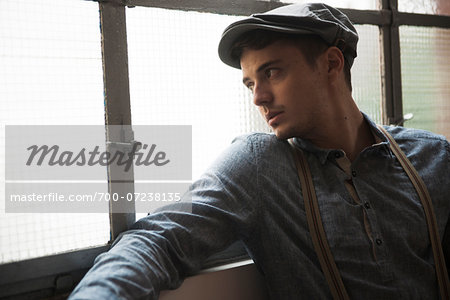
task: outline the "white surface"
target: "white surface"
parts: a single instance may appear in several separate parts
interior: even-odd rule
[[[269,299],[266,290],[262,277],[254,265],[251,261],[245,261],[241,266],[215,272],[209,272],[187,278],[179,288],[175,290],[161,292],[159,299],[162,300],[248,300],[258,300]]]

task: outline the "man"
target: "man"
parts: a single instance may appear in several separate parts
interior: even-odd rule
[[[71,299],[104,298],[147,298],[156,299],[160,290],[177,287],[185,275],[196,272],[205,258],[238,240],[242,240],[265,280],[271,299],[330,299],[332,294],[310,233],[305,208],[304,186],[300,184],[292,149],[286,139],[294,137],[293,144],[301,150],[309,166],[327,243],[347,294],[353,299],[439,299],[439,293],[434,260],[424,209],[414,186],[391,149],[387,136],[365,115],[359,111],[351,96],[350,68],[356,55],[357,33],[347,17],[334,8],[321,4],[287,6],[234,23],[225,30],[219,46],[219,55],[226,64],[242,69],[244,84],[252,91],[255,102],[275,134],[251,134],[238,138],[200,179],[193,184],[187,195],[192,198],[192,213],[169,208],[138,221],[109,252],[99,256],[93,267],[73,293]],[[450,184],[449,171],[450,146],[444,138],[428,132],[397,127],[386,127],[421,176],[431,197],[436,218],[438,233],[445,248],[449,241],[442,238],[449,233],[450,202],[448,198]]]

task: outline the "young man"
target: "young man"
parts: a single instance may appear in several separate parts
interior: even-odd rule
[[[292,148],[285,139],[294,138],[293,143],[303,154],[309,167],[327,243],[347,294],[353,299],[438,299],[440,294],[426,217],[416,189],[392,149],[388,136],[357,108],[351,96],[350,69],[356,56],[357,32],[344,14],[334,8],[321,4],[287,6],[234,23],[225,30],[219,46],[219,55],[226,64],[242,69],[244,84],[252,91],[255,103],[276,134],[252,134],[240,137],[192,187],[186,197],[192,197],[192,213],[169,209],[149,216],[137,222],[109,252],[99,256],[93,267],[73,293],[71,299],[106,298],[122,297],[130,299],[146,297],[155,300],[160,290],[177,287],[185,275],[196,272],[205,258],[238,240],[242,240],[264,278],[271,299],[330,299],[332,295],[310,232],[303,193],[306,187],[300,184]],[[439,238],[445,248],[448,244],[450,201],[448,197],[450,184],[449,172],[450,146],[444,138],[428,132],[397,127],[386,127],[387,132],[395,139],[423,180],[432,200]]]

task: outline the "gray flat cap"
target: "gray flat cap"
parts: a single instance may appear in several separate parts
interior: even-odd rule
[[[267,12],[259,14],[254,14],[247,18],[233,23],[226,28],[222,35],[219,45],[219,58],[226,64],[236,68],[240,68],[240,61],[230,55],[233,46],[241,35],[252,30],[257,29],[296,34],[307,34],[318,35],[327,43],[331,46],[336,46],[340,48],[344,55],[350,66],[352,66],[354,59],[357,55],[356,51],[357,47],[358,37],[356,30],[346,15],[337,9],[321,3],[311,3],[307,4],[295,4],[283,6]]]

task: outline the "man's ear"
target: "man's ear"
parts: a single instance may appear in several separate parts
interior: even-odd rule
[[[343,54],[340,49],[334,46],[328,48],[325,54],[327,59],[328,67],[328,74],[330,78],[334,78],[338,76],[337,75],[341,73],[344,67],[345,61]]]

